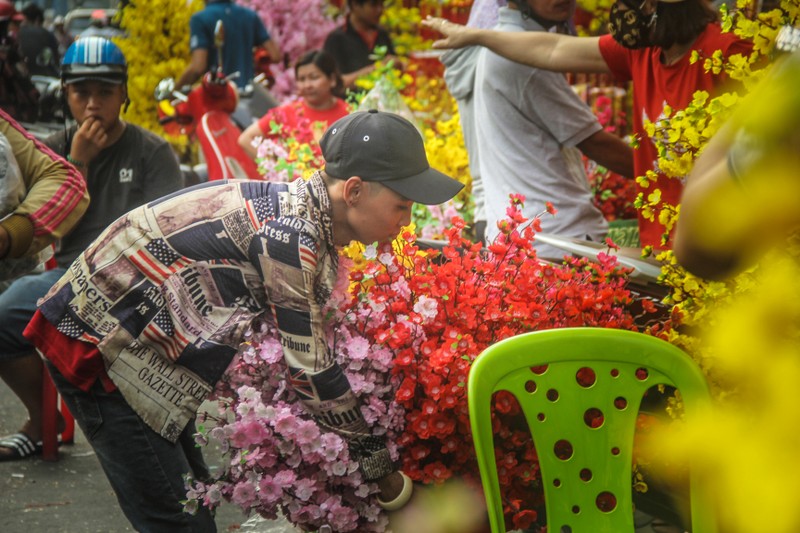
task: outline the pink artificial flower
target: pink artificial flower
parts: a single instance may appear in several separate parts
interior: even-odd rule
[[[315,422],[308,420],[304,420],[297,423],[293,434],[294,438],[298,445],[303,445],[312,443],[314,440],[318,440],[320,436],[320,431],[318,426]]]
[[[278,501],[283,494],[282,485],[278,484],[275,479],[267,475],[266,475],[259,481],[259,499],[263,502],[270,506]]]
[[[363,360],[368,356],[370,348],[370,343],[364,338],[359,336],[355,336],[350,338],[346,345],[347,355],[350,360]]]
[[[256,498],[256,490],[252,483],[248,481],[243,481],[236,484],[233,490],[232,497],[233,502],[243,507],[252,505]]]
[[[222,494],[218,486],[212,484],[208,486],[208,490],[204,497],[204,505],[212,508],[219,504],[222,500]]]
[[[412,296],[408,281],[402,278],[395,281],[391,284],[391,288],[395,295],[400,298],[410,300]]]
[[[316,490],[316,484],[315,480],[307,478],[297,480],[292,489],[298,499],[302,501],[308,501],[315,492]]]
[[[293,414],[277,414],[274,427],[277,432],[285,436],[291,436],[295,430],[298,424],[298,420]]]
[[[422,294],[414,305],[413,310],[423,318],[423,323],[429,322],[436,318],[438,311],[438,305],[437,300]]]
[[[345,447],[342,438],[332,432],[322,433],[320,439],[322,447],[322,452],[327,462],[331,462],[338,458],[344,449]]]
[[[280,470],[273,478],[276,483],[283,487],[288,486],[293,484],[297,478],[295,474],[292,470]]]
[[[320,506],[323,510],[327,510],[326,515],[332,528],[337,531],[349,531],[355,528],[358,520],[358,516],[354,509],[341,505],[341,497],[337,496],[331,496],[324,502]]]
[[[265,363],[270,364],[278,363],[283,361],[283,353],[281,345],[275,337],[266,337],[259,345],[259,351],[258,349],[259,356]]]

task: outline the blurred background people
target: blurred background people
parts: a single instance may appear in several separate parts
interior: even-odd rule
[[[89,26],[79,33],[78,37],[88,37],[92,36],[103,37],[109,39],[123,35],[122,31],[112,25],[107,12],[103,9],[96,9],[91,13]]]
[[[52,31],[58,43],[59,57],[65,52],[74,39],[66,29],[64,16],[58,15],[53,20]]]
[[[35,121],[38,114],[37,106],[39,94],[30,79],[30,73],[20,50],[17,38],[20,22],[24,18],[15,8],[11,0],[0,0],[0,109],[6,111],[10,116],[19,121]]]
[[[217,68],[217,49],[215,45],[214,34],[217,22],[222,20],[224,29],[224,41],[222,53],[222,65],[225,76],[238,72],[238,77],[232,80],[241,90],[253,81],[254,73],[254,49],[259,48],[266,50],[272,62],[280,61],[281,54],[278,45],[270,35],[260,18],[252,9],[235,4],[232,0],[209,0],[204,9],[191,16],[190,23],[190,43],[191,55],[189,64],[175,83],[178,88],[195,83],[205,72]]]
[[[480,173],[477,132],[474,122],[474,95],[475,73],[478,57],[481,47],[472,46],[461,49],[449,50],[441,56],[441,61],[444,66],[444,79],[449,92],[456,100],[459,112],[462,132],[468,155],[470,173],[472,180],[472,191],[475,205],[474,214],[474,232],[476,241],[485,243],[486,223],[486,213],[483,183]],[[472,3],[467,27],[492,28],[497,22],[499,8],[507,5],[507,0],[476,0]]]
[[[705,72],[702,61],[691,62],[692,52],[705,56],[719,50],[725,59],[737,53],[748,55],[753,44],[730,33],[724,33],[718,22],[718,16],[707,0],[618,0],[611,6],[609,34],[598,37],[577,37],[545,32],[502,32],[465,27],[437,18],[427,19],[423,24],[444,34],[445,38],[434,43],[434,48],[459,48],[472,45],[484,45],[499,55],[536,68],[564,72],[611,73],[620,81],[631,81],[633,91],[632,131],[640,143],[634,154],[635,177],[644,176],[649,170],[658,173],[648,189],[637,184],[639,191],[646,195],[658,188],[661,192],[662,204],[678,205],[682,188],[681,180],[668,178],[658,172],[658,151],[644,128],[646,120],[658,124],[667,106],[674,110],[684,109],[692,100],[694,92],[701,90],[717,95],[728,80],[724,73],[716,74]],[[639,212],[639,227],[641,244],[661,248],[671,246],[670,242],[662,244],[663,229],[657,212],[652,221]]]
[[[602,242],[608,231],[608,223],[595,204],[578,150],[612,171],[631,177],[633,173],[633,151],[621,138],[604,130],[588,105],[579,98],[561,74],[510,61],[484,48],[478,55],[474,91],[474,124],[478,147],[480,175],[484,185],[487,223],[486,240],[491,243],[499,234],[498,223],[506,217],[511,193],[525,196],[524,216],[532,220],[550,201],[558,211],[557,216],[541,218],[541,229],[545,233]],[[566,3],[554,0],[509,0],[508,6],[500,8],[496,29],[505,33],[522,34],[547,34],[552,29],[563,29],[570,20],[575,8],[574,0]],[[536,243],[538,256],[560,262],[564,252],[552,246]]]
[[[387,30],[380,26],[380,20],[384,10],[384,0],[347,0],[348,9],[344,25],[333,30],[327,37],[323,46],[324,50],[333,56],[340,71],[346,88],[354,88],[356,79],[373,71],[376,59],[374,55],[376,47],[386,47],[386,56],[395,56],[396,52],[390,35]]]
[[[25,18],[19,30],[18,39],[21,52],[31,75],[46,76],[56,78],[59,74],[59,65],[60,59],[59,44],[54,34],[43,26],[44,18],[44,11],[35,3],[31,2],[23,8],[22,13]]]
[[[349,107],[343,99],[344,93],[344,86],[333,57],[323,50],[312,50],[303,55],[295,64],[295,79],[297,99],[271,109],[255,123],[246,128],[239,138],[239,145],[254,159],[257,154],[257,147],[252,145],[256,138],[274,136],[287,137],[291,136],[301,143],[317,143],[328,126],[349,113]],[[280,131],[273,131],[273,121]]]

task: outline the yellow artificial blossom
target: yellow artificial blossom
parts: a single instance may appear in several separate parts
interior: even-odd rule
[[[720,531],[739,533],[762,531],[793,533],[800,530],[800,508],[796,504],[800,457],[797,453],[800,437],[796,429],[800,421],[800,413],[797,409],[797,384],[800,380],[800,256],[796,243],[777,251],[761,262],[760,267],[724,284],[711,284],[686,277],[678,306],[694,317],[685,326],[702,332],[696,336],[677,335],[669,339],[694,354],[708,376],[717,400],[713,410],[687,422],[680,432],[656,433],[651,437],[654,448],[678,461],[692,459],[696,468],[693,472],[714,496],[719,508]]]
[[[464,202],[471,197],[471,176],[468,163],[468,155],[464,143],[463,135],[460,126],[458,112],[449,119],[437,121],[433,126],[424,128],[423,135],[425,142],[425,147],[429,162],[432,167],[464,183],[466,187],[459,193],[457,200]]]
[[[577,4],[583,10],[591,15],[589,27],[578,27],[578,31],[579,35],[592,36],[600,35],[606,32],[608,20],[608,15],[612,6],[616,0],[578,0]]]
[[[672,304],[677,327],[666,332],[668,340],[688,352],[702,367],[716,399],[715,409],[699,418],[689,420],[681,433],[655,434],[652,439],[659,452],[680,461],[692,459],[701,483],[710,488],[719,508],[720,530],[732,533],[759,531],[793,533],[800,530],[800,509],[796,504],[800,459],[796,453],[800,440],[796,427],[800,420],[796,404],[796,388],[800,378],[800,242],[796,235],[763,257],[754,268],[723,282],[710,282],[691,275],[677,264],[671,251],[658,255],[663,264],[661,280],[671,291],[666,303]],[[797,165],[796,147],[782,144],[788,136],[796,136],[797,118],[800,114],[799,72],[789,71],[780,84],[768,79],[731,118],[762,142],[765,154],[746,182],[748,189],[747,205],[727,206],[732,218],[748,210],[784,210],[780,203],[797,197],[796,181]],[[752,34],[759,54],[772,54],[771,43],[763,43],[784,23],[796,24],[799,19],[798,0],[782,1],[780,9],[759,16],[758,20],[729,25]],[[704,108],[711,116],[701,136],[707,138],[717,127],[713,120],[730,114],[740,101],[729,94],[710,101]],[[743,83],[748,89],[768,74],[769,66]],[[710,214],[712,224],[729,225],[737,221]],[[735,64],[741,75],[750,69],[750,64]],[[764,228],[764,239],[770,240],[770,228]]]
[[[381,20],[382,25],[392,34],[393,45],[398,56],[403,57],[407,57],[412,51],[425,49],[430,47],[430,42],[423,39],[420,33],[420,27],[421,17],[419,7],[405,7],[399,2],[387,2],[385,10]]]
[[[189,45],[189,18],[203,7],[202,0],[142,0],[125,4],[122,10],[121,25],[127,36],[114,39],[124,53],[128,66],[128,95],[131,103],[125,115],[125,119],[166,138],[163,127],[158,123],[157,103],[154,97],[155,86],[164,78],[179,76],[187,65],[190,56]],[[176,147],[185,148],[189,142],[185,136],[167,139]]]

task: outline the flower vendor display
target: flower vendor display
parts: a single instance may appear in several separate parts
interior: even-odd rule
[[[395,1],[386,1],[385,10],[381,19],[381,24],[391,33],[395,50],[399,57],[407,58],[413,51],[429,48],[429,44],[420,28],[420,22],[422,18],[419,7],[415,6],[405,6],[403,2]]]
[[[514,198],[502,235],[487,249],[461,238],[464,222],[456,217],[447,233],[449,244],[441,254],[420,251],[412,231],[406,231],[395,245],[403,251],[397,254],[390,245],[368,247],[356,264],[344,256],[340,260],[340,279],[327,311],[333,318],[328,338],[374,432],[385,434],[391,452],[406,473],[419,483],[434,484],[453,478],[479,482],[469,429],[465,386],[471,362],[491,343],[525,331],[570,326],[598,326],[634,329],[634,318],[628,310],[631,298],[625,287],[627,274],[611,256],[602,255],[596,264],[583,259],[568,259],[561,265],[539,263],[532,245],[539,219],[528,223],[520,213],[521,198]],[[229,462],[213,482],[192,482],[187,506],[216,506],[224,499],[270,519],[282,514],[288,521],[307,532],[328,524],[336,531],[386,531],[387,519],[375,502],[376,485],[364,482],[341,437],[321,429],[300,407],[295,391],[287,384],[281,346],[272,324],[255,324],[252,334],[216,392],[220,412],[207,414],[199,428],[199,442],[218,441]],[[509,525],[518,528],[535,526],[541,502],[536,455],[515,403],[501,395],[496,402],[498,433],[502,442],[499,451]]]

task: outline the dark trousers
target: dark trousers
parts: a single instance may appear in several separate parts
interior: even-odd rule
[[[193,441],[194,423],[190,423],[174,444],[165,439],[146,425],[130,406],[119,391],[106,392],[98,379],[90,391],[85,392],[74,386],[50,363],[46,363],[55,384],[95,452],[126,516],[138,532],[191,533],[216,532],[216,526],[213,517],[206,507],[201,506],[195,516],[184,513],[180,501],[187,499],[183,476],[190,473],[195,479],[206,480],[209,475],[200,450]]]

